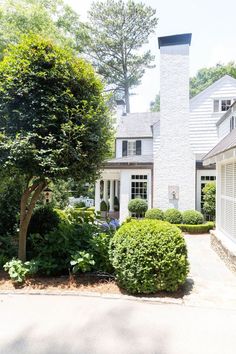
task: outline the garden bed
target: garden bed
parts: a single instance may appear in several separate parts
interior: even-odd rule
[[[64,293],[78,292],[102,294],[117,295],[129,295],[126,291],[118,286],[115,280],[109,279],[101,279],[101,277],[93,275],[82,275],[78,277],[61,276],[57,277],[33,277],[26,280],[24,284],[18,284],[14,285],[5,271],[0,271],[0,294],[7,291],[12,292],[37,293],[46,294],[61,293],[66,294]],[[144,297],[168,298],[181,299],[192,290],[192,282],[188,280],[178,291],[171,293],[162,291],[155,294],[145,295],[141,294],[136,296],[137,298]]]

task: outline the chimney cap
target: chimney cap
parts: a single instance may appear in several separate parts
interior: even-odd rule
[[[180,34],[168,36],[160,37],[158,38],[159,48],[165,46],[169,46],[187,44],[191,45],[191,40],[192,34],[190,33],[186,33],[184,34]]]
[[[122,99],[118,99],[117,101],[116,99],[116,104],[119,105],[125,106],[125,101]]]

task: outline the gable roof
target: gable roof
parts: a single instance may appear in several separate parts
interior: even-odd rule
[[[236,85],[236,79],[231,76],[227,74],[226,74],[212,84],[210,85],[206,88],[190,99],[190,105],[196,100],[200,98],[201,96],[205,94],[209,91],[216,87],[221,83],[225,81],[230,81],[234,84]]]
[[[121,117],[117,128],[116,138],[149,138],[153,137],[152,127],[155,123],[159,121],[160,117],[160,113],[158,112],[146,112],[142,113],[130,113],[126,115]]]
[[[220,154],[229,150],[236,147],[236,129],[234,129],[225,137],[208,153],[203,157],[203,161],[205,161]]]

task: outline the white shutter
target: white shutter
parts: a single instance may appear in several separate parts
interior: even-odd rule
[[[225,233],[232,239],[236,240],[236,162],[231,162],[221,166],[221,194],[220,199],[221,215],[220,226]]]

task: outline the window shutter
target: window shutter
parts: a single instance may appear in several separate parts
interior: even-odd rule
[[[219,112],[219,100],[214,100],[214,112]]]
[[[137,140],[136,143],[136,155],[141,155],[141,149],[142,141],[141,140]]]
[[[127,156],[127,154],[128,142],[126,141],[122,141],[122,156]]]

